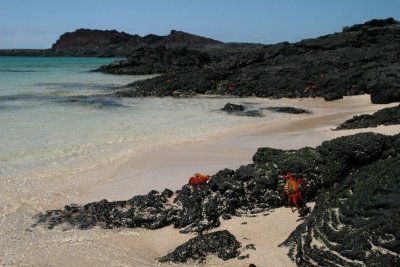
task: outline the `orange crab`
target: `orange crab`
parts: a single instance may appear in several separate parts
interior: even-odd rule
[[[300,186],[303,182],[303,180],[299,178],[295,178],[289,170],[286,175],[282,175],[283,178],[286,182],[283,191],[284,195],[287,196],[288,200],[288,204],[293,212],[295,211],[293,208],[292,204],[294,204],[298,211],[299,207],[298,200],[303,200],[303,197],[301,193],[301,186]]]
[[[198,185],[206,184],[210,178],[210,176],[209,175],[205,175],[200,173],[195,173],[194,176],[189,179],[189,185],[193,186]]]

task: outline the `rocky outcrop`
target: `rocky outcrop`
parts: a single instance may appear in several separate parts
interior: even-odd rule
[[[290,256],[300,266],[397,266],[400,262],[400,234],[398,230],[400,226],[400,171],[398,167],[400,160],[398,156],[379,160],[359,169],[355,172],[349,175],[339,183],[320,194],[312,213],[291,235],[283,244],[291,248]]]
[[[184,46],[190,45],[188,46],[195,45],[193,46],[200,45],[200,46],[207,45],[218,44],[222,43],[222,42],[209,38],[204,37],[184,32],[182,31],[172,30],[171,29],[170,34],[159,40],[160,44],[173,46],[176,45],[186,45]]]
[[[240,112],[245,110],[245,106],[237,104],[228,103],[220,110],[225,111],[229,113],[236,112]]]
[[[188,261],[201,262],[205,260],[206,256],[210,254],[214,254],[220,258],[224,260],[232,259],[236,257],[240,254],[239,249],[241,245],[236,239],[233,235],[226,230],[223,230],[199,236],[193,238],[181,245],[177,247],[174,251],[159,259],[159,262],[168,263],[183,263]]]
[[[362,167],[378,160],[396,156],[400,151],[400,139],[398,135],[394,137],[368,133],[344,137],[325,142],[316,148],[304,148],[297,150],[283,150],[268,148],[260,148],[253,158],[254,163],[241,167],[235,171],[227,169],[220,171],[212,177],[208,184],[193,187],[185,185],[172,196],[172,191],[167,189],[163,192],[151,191],[148,195],[136,196],[129,200],[109,202],[104,200],[87,204],[83,206],[68,205],[62,210],[49,211],[37,216],[37,222],[51,228],[63,223],[68,223],[80,228],[86,228],[97,225],[107,228],[120,227],[142,227],[154,229],[173,224],[183,232],[201,232],[219,226],[221,217],[225,218],[259,212],[284,205],[286,201],[282,196],[283,180],[281,176],[289,170],[297,177],[301,177],[306,183],[302,190],[308,201],[314,199],[319,191],[343,180],[349,173],[354,172]]]
[[[62,34],[58,40],[53,44],[51,49],[10,49],[0,50],[0,56],[82,56],[105,57],[127,57],[133,54],[137,49],[164,46],[170,48],[177,48],[185,46],[198,49],[210,45],[216,45],[222,43],[216,40],[180,31],[172,30],[169,35],[163,36],[159,36],[154,34],[150,34],[143,37],[113,30],[103,30],[79,29],[73,32],[69,32]],[[154,69],[147,69],[146,73],[159,73]],[[122,70],[114,73],[124,73]],[[133,68],[130,73],[134,73]],[[107,72],[107,69],[102,70]]]
[[[371,93],[373,103],[384,103],[399,101],[400,75],[400,49],[398,44],[400,40],[400,23],[392,19],[374,20],[348,28],[342,32],[305,40],[293,44],[286,42],[273,45],[249,45],[225,44],[201,50],[209,55],[210,61],[200,67],[190,69],[184,68],[180,70],[172,67],[173,72],[168,71],[162,76],[129,85],[124,92],[118,95],[131,96],[171,96],[173,92],[180,92],[184,94],[224,94],[228,95],[270,97],[276,98],[287,97],[323,97],[327,100],[335,100],[347,95]]]
[[[384,262],[386,266],[393,266],[399,258],[400,237],[398,231],[399,224],[400,188],[399,179],[400,135],[391,136],[369,133],[361,133],[324,142],[316,148],[304,148],[297,150],[284,150],[261,147],[253,157],[253,163],[234,170],[225,169],[212,176],[208,184],[193,187],[186,185],[174,193],[167,189],[163,192],[151,191],[148,195],[136,196],[126,201],[102,201],[90,203],[83,206],[68,205],[62,210],[51,210],[37,215],[35,225],[42,225],[51,228],[66,224],[70,224],[78,228],[87,229],[96,225],[104,228],[125,227],[140,227],[155,229],[169,225],[179,228],[182,233],[193,232],[201,233],[212,228],[219,227],[221,219],[228,219],[232,216],[241,216],[253,214],[288,204],[282,193],[284,183],[282,177],[289,169],[296,177],[301,177],[304,181],[302,192],[306,201],[317,201],[312,213],[293,233],[284,244],[291,247],[291,257],[304,266],[316,266],[336,264],[350,266],[359,266],[356,264]],[[299,214],[306,215],[307,211],[303,201]]]
[[[62,34],[58,40],[52,45],[52,49],[56,50],[73,49],[94,49],[100,47],[104,47],[116,45],[121,45],[129,43],[143,43],[142,38],[137,35],[131,35],[124,32],[119,32],[115,30],[103,30],[79,29],[73,32],[69,32]]]
[[[129,59],[114,62],[108,65],[103,66],[98,69],[100,71],[113,74],[134,74],[138,75],[145,74],[155,74],[178,71],[198,69],[211,61],[210,56],[206,53],[194,50],[189,50],[186,46],[166,49],[168,48],[165,46],[159,46],[153,47],[145,46],[135,50],[130,54]],[[166,83],[172,82],[172,80],[167,80]]]
[[[366,115],[354,116],[353,118],[346,121],[338,126],[334,130],[357,129],[361,128],[376,127],[380,125],[393,125],[400,124],[400,105],[397,106],[380,110],[371,115]]]

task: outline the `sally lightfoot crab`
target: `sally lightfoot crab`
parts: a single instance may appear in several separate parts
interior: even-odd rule
[[[286,175],[282,175],[283,179],[285,180],[285,184],[283,190],[283,194],[287,197],[288,201],[288,204],[293,212],[300,209],[299,203],[298,202],[303,200],[303,197],[301,191],[301,184],[303,184],[303,180],[300,178],[295,178],[289,170]],[[293,209],[293,203],[296,207],[296,209]]]

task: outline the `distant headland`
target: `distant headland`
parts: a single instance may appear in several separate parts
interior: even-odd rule
[[[165,36],[161,36],[153,34],[149,34],[142,37],[136,34],[132,35],[127,33],[114,30],[79,29],[73,32],[69,32],[62,34],[58,40],[54,43],[50,49],[0,49],[0,56],[72,56],[111,57],[127,57],[134,51],[139,48],[157,46],[177,47],[178,46],[201,47],[207,45],[213,45],[222,44],[222,42],[208,38],[176,30],[171,30],[169,34]]]

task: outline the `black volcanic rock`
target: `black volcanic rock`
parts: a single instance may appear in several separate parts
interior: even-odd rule
[[[115,30],[104,30],[78,29],[77,31],[64,33],[56,42],[52,47],[52,49],[71,49],[78,48],[83,49],[94,48],[119,44],[130,43],[138,43],[142,42],[141,38],[137,35],[131,35],[123,32],[119,32]]]
[[[166,45],[182,45],[182,44],[186,46],[189,45],[204,45],[217,44],[221,44],[222,42],[209,38],[207,38],[200,36],[184,32],[183,31],[171,30],[170,34],[164,37],[164,38],[160,40],[160,43]]]
[[[308,110],[302,109],[303,108],[287,107],[268,107],[267,110],[270,110],[275,112],[284,113],[297,114],[301,114],[308,113],[306,114],[312,113]]]
[[[271,45],[221,44],[205,47],[201,51],[208,54],[209,61],[199,67],[178,69],[173,68],[174,78],[173,83],[167,87],[176,92],[189,95],[202,93],[281,98],[282,97],[323,97],[327,100],[336,100],[348,95],[355,95],[369,93],[373,103],[385,103],[399,101],[400,75],[400,50],[399,46],[400,38],[400,23],[392,19],[385,20],[374,20],[346,29],[342,32],[305,40],[292,44],[287,42]],[[165,79],[155,78],[134,83],[126,87],[136,93],[124,95],[139,96],[165,96]],[[195,77],[199,77],[201,81],[200,86],[193,86],[196,82]]]
[[[208,38],[179,31],[172,30],[169,35],[163,36],[152,34],[147,35],[143,37],[113,30],[103,30],[79,29],[73,32],[69,32],[62,34],[58,40],[53,44],[51,49],[0,49],[0,56],[74,56],[113,57],[128,57],[134,53],[138,48],[150,48],[159,46],[163,46],[174,49],[178,48],[187,47],[198,49],[203,49],[208,46],[223,44],[222,42]],[[157,68],[150,68],[145,71],[146,74],[151,73],[159,73]],[[124,74],[124,71],[115,71],[115,73]],[[135,73],[133,68],[130,73]],[[123,67],[127,64],[123,64],[119,67]],[[104,72],[108,69],[104,67]],[[163,62],[156,62],[161,64]]]
[[[232,114],[240,116],[258,117],[262,117],[264,116],[261,110],[247,109],[245,106],[237,104],[227,103],[224,107],[219,110],[225,111],[230,114]]]
[[[168,263],[183,263],[189,261],[202,262],[206,259],[207,255],[214,254],[220,258],[224,260],[232,259],[236,257],[240,254],[239,249],[241,245],[236,239],[233,235],[226,230],[224,230],[198,236],[193,238],[181,245],[177,247],[174,251],[159,259],[159,262]]]
[[[37,216],[37,223],[52,228],[63,223],[68,223],[80,228],[89,228],[95,225],[99,225],[106,228],[121,227],[141,227],[154,229],[173,224],[176,228],[180,228],[182,233],[191,232],[196,232],[200,233],[220,225],[220,216],[225,218],[251,213],[256,213],[287,204],[282,195],[284,182],[280,176],[290,170],[297,177],[301,177],[305,182],[302,191],[307,201],[314,199],[320,190],[329,188],[360,168],[378,160],[397,156],[400,151],[400,139],[398,135],[394,137],[368,133],[351,136],[347,136],[324,142],[316,148],[304,148],[297,150],[283,150],[268,148],[260,148],[253,158],[254,163],[240,167],[236,171],[225,169],[212,176],[208,184],[193,188],[188,185],[183,186],[181,190],[176,192],[176,196],[172,199],[169,189],[163,193],[154,191],[142,196],[136,196],[129,200],[108,202],[104,200],[87,204],[83,206],[67,206],[62,210],[48,211]]]
[[[348,120],[341,124],[333,130],[355,129],[372,127],[376,127],[380,125],[393,125],[400,124],[400,105],[397,106],[380,110],[371,115],[365,115],[355,116],[351,119]]]
[[[116,61],[108,65],[103,66],[97,70],[104,72],[115,74],[134,74],[138,75],[143,74],[156,74],[169,72],[173,72],[178,70],[182,71],[189,68],[191,70],[199,68],[210,62],[210,56],[206,53],[194,50],[188,50],[187,47],[180,47],[167,49],[165,46],[160,46],[152,47],[146,46],[137,49],[132,52],[127,60]]]
[[[245,107],[243,105],[228,103],[220,110],[225,111],[229,113],[234,112],[240,112],[245,110]]]
[[[341,137],[330,141],[326,141],[316,148],[304,148],[297,150],[284,150],[268,148],[260,148],[253,158],[254,163],[242,166],[236,170],[225,169],[212,176],[208,184],[193,187],[185,185],[172,196],[170,189],[161,193],[154,191],[142,196],[136,196],[129,200],[108,202],[104,200],[83,205],[66,205],[63,210],[50,210],[35,216],[36,221],[35,225],[44,225],[50,229],[67,223],[81,229],[87,229],[97,225],[104,228],[125,227],[140,227],[154,229],[173,224],[182,233],[195,232],[200,233],[219,226],[220,219],[259,213],[266,210],[286,205],[287,201],[282,195],[284,183],[282,177],[289,169],[296,177],[303,178],[302,192],[305,197],[298,214],[306,218],[284,244],[292,248],[290,255],[300,266],[327,265],[331,262],[338,265],[357,266],[358,262],[367,263],[377,266],[380,261],[386,266],[394,266],[399,257],[399,226],[400,188],[399,179],[400,135],[390,136],[371,133],[361,133],[356,135]],[[309,211],[304,202],[317,200],[312,214],[308,215]],[[315,245],[314,239],[325,246]]]
[[[342,182],[320,194],[312,213],[290,236],[283,244],[291,248],[289,255],[300,266],[397,266],[400,262],[400,178],[400,170],[398,166],[400,162],[399,156],[376,161],[359,169],[345,178]]]
[[[381,90],[374,90],[371,94],[371,102],[375,104],[386,104],[394,102],[400,102],[400,82],[399,80],[396,84],[385,86],[380,85],[379,88],[381,88]]]

